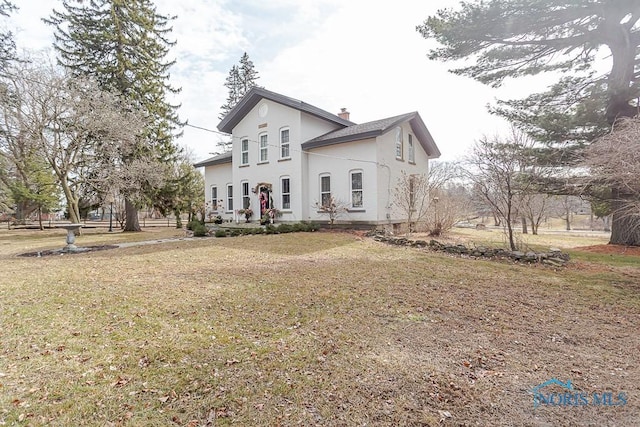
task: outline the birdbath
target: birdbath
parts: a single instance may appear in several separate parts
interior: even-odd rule
[[[67,245],[61,250],[64,252],[72,252],[81,250],[75,245],[75,233],[84,225],[80,223],[72,223],[68,224],[58,225],[58,228],[62,228],[67,230],[67,234],[66,241]]]

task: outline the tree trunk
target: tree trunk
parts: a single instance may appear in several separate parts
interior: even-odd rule
[[[527,222],[526,217],[522,216],[521,218],[522,224],[522,233],[524,234],[528,234]]]
[[[181,213],[179,209],[174,209],[174,214],[176,218],[176,227],[177,229],[181,229],[182,227]]]
[[[44,228],[42,221],[42,210],[41,206],[38,206],[38,214],[39,228],[41,231],[45,229]]]
[[[508,237],[510,248],[512,251],[516,251],[518,249],[513,236],[513,228],[511,222],[512,221],[506,220],[507,229]]]
[[[637,213],[628,207],[628,202],[618,196],[617,191],[614,190],[614,198],[612,202],[613,213],[611,217],[611,237],[609,243],[614,244],[632,246],[640,246],[640,213]]]
[[[61,179],[60,183],[67,202],[67,207],[69,215],[69,219],[71,223],[80,223],[79,202],[77,197],[72,190],[68,183],[66,179]]]
[[[127,198],[125,198],[125,226],[123,231],[128,232],[138,232],[142,230],[139,224],[138,215],[138,210],[131,201]]]
[[[533,235],[537,235],[538,233],[539,226],[542,219],[539,215],[536,219],[536,217],[532,215],[532,216],[529,217],[529,222],[532,232]]]

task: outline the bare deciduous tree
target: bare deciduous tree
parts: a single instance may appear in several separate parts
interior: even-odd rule
[[[428,214],[425,219],[425,224],[426,230],[430,235],[435,237],[447,232],[458,222],[468,217],[470,197],[464,187],[455,185],[445,185],[431,190],[431,204],[428,210]]]
[[[120,193],[127,189],[126,182],[133,188],[138,187],[141,180],[130,178],[140,171],[153,169],[149,164],[132,165],[120,169],[122,182],[117,185],[113,180],[113,167],[117,167],[113,153],[122,153],[131,147],[141,128],[140,121],[135,113],[122,108],[121,101],[116,95],[100,90],[94,82],[88,79],[75,77],[53,65],[34,66],[35,62],[23,63],[12,71],[7,79],[7,89],[12,98],[11,107],[4,110],[4,114],[12,117],[19,131],[43,156],[55,175],[66,200],[70,221],[80,222],[79,204],[82,185],[89,185],[100,191],[120,189]]]
[[[429,196],[429,178],[427,174],[408,174],[403,170],[397,181],[394,194],[394,203],[401,211],[406,216],[409,233],[416,231],[416,223],[422,220],[426,215],[430,203]]]
[[[347,212],[347,208],[348,204],[341,200],[336,198],[332,194],[324,203],[316,202],[314,206],[318,209],[318,213],[328,216],[329,220],[329,224],[332,226],[335,222],[335,220]]]
[[[435,236],[443,232],[442,226],[446,221],[439,224],[434,214],[434,197],[439,197],[435,190],[444,189],[446,183],[457,176],[456,165],[444,162],[434,162],[431,166],[428,173],[414,174],[409,174],[403,171],[397,181],[394,193],[394,203],[406,218],[409,233],[416,231],[418,223],[425,222],[429,232],[437,230]],[[445,194],[443,193],[443,202],[440,206],[444,215],[445,204],[450,207],[444,199]]]
[[[543,219],[549,215],[552,204],[552,196],[548,194],[533,192],[531,193],[523,194],[519,204],[522,217],[527,220],[531,228],[532,234],[537,235],[539,227]]]
[[[484,199],[504,225],[509,246],[512,250],[516,250],[518,246],[514,234],[514,223],[521,214],[521,208],[526,195],[539,192],[536,185],[538,172],[533,168],[530,153],[533,142],[522,133],[513,128],[510,135],[506,140],[496,136],[491,139],[486,137],[478,141],[465,161],[466,168],[465,175],[473,184],[474,191]]]

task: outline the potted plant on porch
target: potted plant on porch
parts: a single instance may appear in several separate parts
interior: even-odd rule
[[[239,214],[244,215],[247,223],[249,223],[251,218],[253,214],[253,212],[251,208],[245,208],[247,209],[242,209],[238,211]]]

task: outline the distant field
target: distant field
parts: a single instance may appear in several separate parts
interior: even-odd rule
[[[557,230],[540,230],[538,235],[528,234],[516,233],[516,240],[521,243],[524,249],[528,247],[536,247],[548,249],[550,247],[555,247],[563,249],[594,245],[605,244],[609,241],[610,234],[602,232],[584,230],[567,232],[555,229]],[[495,228],[489,228],[485,230],[478,230],[467,228],[454,228],[446,237],[453,239],[459,239],[465,241],[472,241],[495,245],[502,245],[507,242],[506,235],[501,229]]]
[[[574,248],[607,242],[602,237],[540,235],[528,244],[570,248],[573,261],[563,270],[501,262],[463,259],[417,249],[388,246],[354,234],[324,232],[176,241],[90,253],[36,258],[16,257],[18,253],[64,246],[64,230],[34,231],[0,230],[0,425],[190,426],[221,425],[430,425],[635,425],[640,417],[640,335],[640,256],[587,252]],[[587,405],[534,406],[532,388],[553,378],[573,383],[573,392],[589,397]],[[182,230],[156,228],[135,234],[89,230],[77,240],[79,246],[185,237]],[[449,238],[467,242],[500,242],[499,232],[460,229]],[[594,406],[593,394],[610,396]],[[553,384],[547,391],[563,393],[567,390]]]

